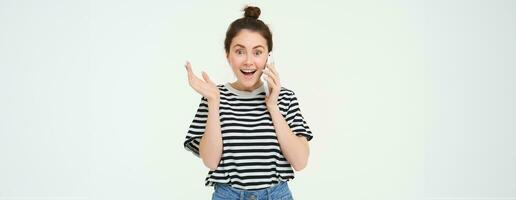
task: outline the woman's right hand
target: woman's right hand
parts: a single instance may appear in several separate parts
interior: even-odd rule
[[[196,91],[200,94],[208,99],[208,101],[215,100],[219,100],[220,95],[219,90],[215,83],[211,81],[207,74],[203,71],[202,74],[204,81],[196,76],[192,71],[192,69],[191,65],[189,61],[185,64],[186,71],[187,69],[189,85]]]

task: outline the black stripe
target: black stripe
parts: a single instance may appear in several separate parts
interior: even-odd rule
[[[264,99],[263,97],[255,98],[229,98],[224,96],[220,96],[221,101],[222,100],[233,101],[263,101]]]
[[[207,120],[206,119],[200,120],[202,119],[195,119],[194,118],[193,123],[205,124]]]
[[[225,129],[221,131],[223,133],[221,134],[228,133],[256,133],[271,132],[275,132],[275,129],[255,129],[251,130],[237,129]]]
[[[269,159],[274,158],[280,161],[285,161],[287,160],[283,157],[278,156],[274,155],[268,155],[258,156],[254,155],[252,156],[222,156],[222,159],[226,160],[231,159],[239,160],[252,159]]]
[[[273,181],[261,182],[257,182],[243,183],[239,181],[233,180],[228,184],[234,184],[244,186],[244,187],[247,186],[264,185],[264,184],[269,185],[276,184],[279,182],[277,181]],[[209,182],[206,182],[206,184],[207,186]]]
[[[225,112],[220,112],[221,117],[223,115],[243,116],[245,117],[249,116],[250,117],[267,116],[268,112],[264,113],[241,113]]]
[[[222,101],[220,101],[220,105],[238,106],[266,106],[265,102],[253,103],[233,103]]]
[[[194,124],[190,125],[190,128],[199,129],[205,129],[205,126],[203,125],[201,126],[193,125]]]
[[[276,174],[272,174],[270,175],[252,175],[248,176],[232,175],[228,175],[221,177],[214,175],[211,176],[212,179],[216,179],[223,180],[228,178],[232,179],[236,178],[243,179],[263,179],[272,178],[276,177]]]
[[[272,119],[270,117],[266,116],[267,117],[263,117],[254,119],[247,119],[231,117],[221,117],[220,120],[222,122],[228,120],[232,120],[246,122],[254,122],[264,120],[272,121]]]
[[[223,163],[219,164],[219,167],[224,167],[233,166],[237,167],[248,166],[264,166],[275,165],[278,167],[291,167],[291,165],[287,163],[288,164],[279,164],[275,162],[277,161],[272,161],[268,162],[255,162],[237,163]]]
[[[269,122],[263,122],[265,123],[252,124],[236,123],[223,123],[221,124],[221,128],[224,127],[233,127],[231,126],[240,127],[249,127],[266,126],[272,126],[273,124]]]
[[[241,108],[243,109],[238,109],[226,106],[224,106],[220,105],[219,108],[221,110],[228,110],[241,112],[258,111],[267,111],[267,108],[265,107],[259,107],[247,109]]]
[[[222,170],[218,170],[214,172],[221,173],[244,173],[261,172],[265,173],[269,172],[272,172],[276,169],[244,169],[232,168],[228,168],[230,169]],[[283,173],[294,173],[293,170],[276,170],[276,172]]]
[[[275,136],[223,136],[225,135],[222,136],[224,140],[228,140],[241,139],[250,139],[248,140],[255,139],[277,139],[277,137]]]
[[[280,145],[276,142],[254,142],[250,143],[224,143],[224,146],[230,147],[231,146],[278,146]]]
[[[223,149],[223,153],[267,153],[271,152],[282,153],[281,150],[277,149]]]

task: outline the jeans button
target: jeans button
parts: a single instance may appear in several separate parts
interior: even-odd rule
[[[249,200],[256,200],[256,196],[254,195],[250,195],[249,198]]]

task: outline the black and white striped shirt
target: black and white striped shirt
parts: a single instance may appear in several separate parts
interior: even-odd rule
[[[213,186],[215,182],[229,184],[233,187],[248,190],[263,189],[274,185],[281,181],[287,181],[294,178],[294,171],[283,155],[278,142],[273,123],[265,103],[265,93],[262,86],[251,92],[240,91],[233,88],[230,83],[217,85],[220,95],[219,115],[223,144],[223,153],[218,167],[213,171],[209,171],[205,181],[205,186]],[[278,101],[280,111],[295,135],[306,137],[309,142],[312,138],[312,133],[301,113],[297,99],[293,91],[282,87]],[[202,97],[193,121],[188,130],[184,144],[184,147],[198,157],[200,140],[205,130],[206,121],[208,116],[208,105],[206,97]]]

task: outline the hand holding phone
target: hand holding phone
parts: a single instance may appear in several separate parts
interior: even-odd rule
[[[263,86],[265,91],[266,96],[269,96],[270,91],[269,90],[267,78],[267,75],[264,73],[263,72],[261,78],[263,82]],[[270,65],[274,65],[274,61],[271,53],[269,53],[269,55],[267,59],[266,66],[265,64],[264,69],[268,69],[266,68]]]

